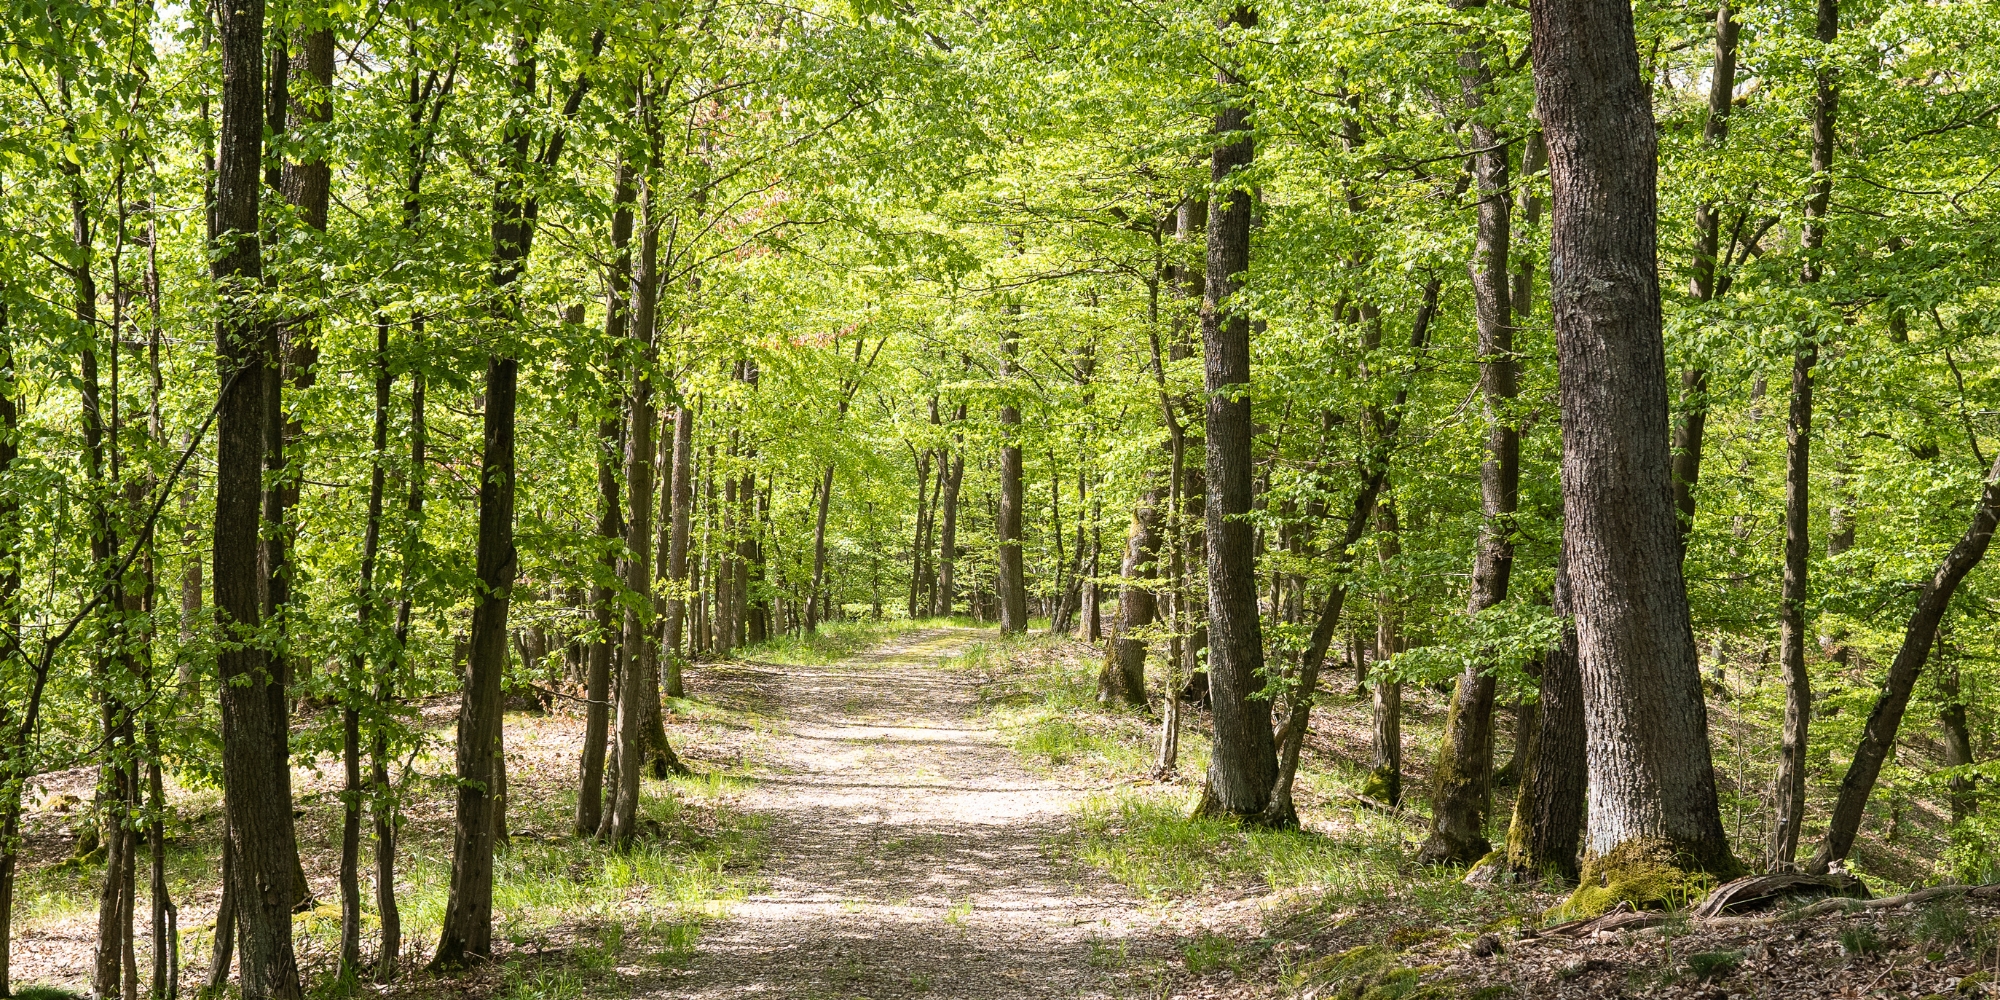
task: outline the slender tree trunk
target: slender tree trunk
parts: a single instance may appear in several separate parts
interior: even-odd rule
[[[667,657],[665,692],[669,697],[685,698],[681,649],[683,625],[687,609],[688,556],[690,529],[690,512],[693,501],[692,482],[692,436],[693,414],[684,402],[675,412],[670,477],[671,502],[667,573],[670,587],[667,605],[663,654]]]
[[[1513,558],[1513,520],[1518,501],[1518,434],[1510,412],[1516,390],[1509,266],[1511,211],[1508,150],[1497,129],[1481,115],[1492,80],[1480,43],[1476,41],[1460,54],[1461,82],[1476,149],[1471,166],[1480,199],[1471,275],[1478,331],[1481,383],[1487,438],[1481,472],[1482,519],[1467,613],[1474,616],[1506,600]],[[1489,663],[1471,664],[1459,677],[1447,719],[1443,746],[1433,765],[1433,814],[1430,836],[1418,853],[1419,863],[1471,865],[1491,850],[1484,832],[1489,807],[1493,760],[1493,708],[1496,680]]]
[[[1707,402],[1708,372],[1701,366],[1682,371],[1683,402],[1675,426],[1672,452],[1674,497],[1684,558],[1695,511],[1695,494],[1703,452]],[[1735,84],[1738,28],[1731,3],[1726,0],[1717,4],[1708,111],[1704,132],[1705,142],[1718,148],[1726,137]],[[1706,303],[1719,293],[1720,216],[1714,204],[1704,204],[1696,209],[1697,250],[1689,289],[1693,298]]]
[[[216,618],[229,642],[218,654],[225,817],[235,855],[228,875],[241,945],[241,991],[246,1000],[300,997],[300,982],[292,944],[292,878],[298,862],[292,821],[286,696],[276,663],[255,637],[262,623],[258,557],[267,393],[273,390],[273,361],[253,302],[262,274],[258,230],[262,137],[263,0],[218,7],[223,54],[222,111],[215,207],[218,246],[211,268],[223,300],[217,347],[221,390],[218,408],[213,567]]]
[[[1533,57],[1537,102],[1550,155],[1553,202],[1551,292],[1559,356],[1563,454],[1564,532],[1578,626],[1578,651],[1587,726],[1589,788],[1586,883],[1650,864],[1722,874],[1738,871],[1721,826],[1673,505],[1656,253],[1655,133],[1651,106],[1639,69],[1631,9],[1621,0],[1578,0],[1533,7]]]
[[[919,487],[911,552],[911,567],[906,605],[906,616],[912,620],[919,616],[919,603],[922,596],[922,580],[927,562],[929,501],[932,453],[926,450],[917,453],[916,479]]]
[[[1121,565],[1118,613],[1112,640],[1107,649],[1097,685],[1097,700],[1139,706],[1147,704],[1144,670],[1149,640],[1139,633],[1156,620],[1157,598],[1154,589],[1161,538],[1162,511],[1168,487],[1163,482],[1146,490],[1135,508]]]
[[[940,510],[939,558],[938,589],[932,613],[941,617],[950,617],[954,610],[957,584],[955,574],[958,551],[957,528],[959,498],[963,480],[964,460],[958,448],[958,434],[953,435],[954,446],[949,450],[949,468],[944,480]],[[955,411],[954,424],[963,423],[967,414],[967,406],[961,402]]]
[[[377,706],[387,706],[394,696],[396,678],[405,660],[414,602],[414,580],[425,502],[425,464],[427,459],[426,380],[421,369],[412,375],[409,421],[411,444],[401,575],[391,657],[378,666],[374,696]],[[401,941],[400,911],[395,895],[395,858],[398,822],[395,795],[390,781],[388,727],[377,721],[371,748],[375,850],[375,895],[381,936],[374,981],[381,985],[393,981],[398,971]],[[424,326],[421,315],[412,322],[412,336],[421,342]]]
[[[1973,750],[1967,722],[1967,705],[1962,693],[1958,656],[1952,655],[1948,668],[1940,678],[1939,687],[1942,702],[1939,719],[1944,739],[1944,764],[1947,768],[1964,767],[1973,763]],[[1975,779],[1961,774],[1948,780],[1949,800],[1954,827],[1962,823],[1976,812]],[[1937,641],[1940,653],[1944,652],[1945,641],[1941,636]]]
[[[996,526],[999,546],[997,557],[997,581],[1002,633],[1026,633],[1028,620],[1022,528],[1024,496],[1022,454],[1019,438],[1020,413],[1010,396],[1000,409],[1002,444],[1000,466],[1001,476],[999,506]],[[1002,334],[1000,375],[1004,383],[1010,380],[1016,365],[1017,335],[1010,324]]]
[[[1925,582],[1906,626],[1903,641],[1890,667],[1865,726],[1859,746],[1842,781],[1826,835],[1807,870],[1823,874],[1832,863],[1845,860],[1858,833],[1867,802],[1885,760],[1893,750],[1903,714],[1953,594],[1966,575],[1984,558],[2000,515],[2000,457],[1988,472],[1980,500],[1970,526],[1939,564],[1930,580]]]
[[[634,275],[632,289],[634,308],[630,338],[633,370],[628,382],[625,469],[627,524],[626,605],[624,616],[624,670],[619,697],[617,734],[620,771],[614,802],[611,841],[619,850],[629,848],[636,827],[645,745],[645,707],[654,652],[650,640],[651,601],[649,575],[653,551],[652,520],[655,480],[653,437],[656,425],[651,374],[658,358],[654,338],[656,313],[655,282],[658,253],[658,216],[650,177],[641,179],[640,265]]]
[[[1402,740],[1401,731],[1402,701],[1402,682],[1387,676],[1377,676],[1372,682],[1373,720],[1373,769],[1367,783],[1367,792],[1391,807],[1401,804]],[[1375,662],[1384,664],[1403,650],[1401,613],[1396,594],[1378,594],[1375,645]],[[1390,568],[1401,555],[1399,522],[1393,502],[1386,501],[1379,503],[1375,524],[1378,563]]]
[[[598,537],[603,550],[592,595],[596,634],[589,651],[586,684],[586,730],[581,763],[575,827],[578,836],[594,836],[602,821],[605,754],[609,726],[610,670],[616,625],[614,603],[616,597],[617,551],[624,537],[616,466],[620,444],[620,417],[612,414],[599,422],[597,479],[599,492]],[[614,251],[606,298],[605,342],[619,344],[628,337],[627,295],[631,282],[631,259],[629,249],[636,189],[632,167],[621,160],[614,184],[612,238]]]
[[[4,284],[0,284],[0,625],[7,629],[3,638],[11,652],[0,658],[0,667],[22,661],[22,618],[19,600],[25,547],[20,521],[21,493],[11,481],[19,455],[21,380],[10,327]],[[0,789],[0,859],[0,994],[11,995],[11,928],[23,781],[17,777],[31,771],[24,746],[7,746]]]
[[[495,352],[487,363],[475,559],[476,578],[468,667],[461,699],[456,750],[457,787],[450,890],[438,945],[431,964],[435,971],[448,972],[491,954],[491,919],[495,836],[493,772],[502,718],[501,683],[508,658],[508,611],[519,562],[513,542],[515,482],[515,426],[518,360]],[[506,122],[492,208],[492,280],[497,298],[493,309],[496,321],[511,322],[515,281],[525,269],[533,233],[533,218],[522,189],[529,162],[530,126],[518,113]],[[511,43],[511,89],[515,103],[525,106],[535,97],[537,65],[533,38],[517,33]]]
[[[1776,812],[1769,860],[1773,869],[1792,867],[1805,806],[1805,761],[1811,705],[1811,685],[1805,662],[1811,505],[1809,466],[1812,414],[1812,371],[1817,361],[1817,331],[1802,334],[1794,354],[1787,432],[1784,568],[1781,595],[1780,661],[1785,680],[1786,702],[1779,766],[1774,782]],[[1813,174],[1806,203],[1802,240],[1806,260],[1801,277],[1808,285],[1819,280],[1818,254],[1824,239],[1824,219],[1829,206],[1838,94],[1832,68],[1822,68],[1818,74],[1813,112],[1810,163]],[[1817,6],[1817,37],[1829,46],[1838,36],[1837,0],[1820,0]]]
[[[1574,626],[1566,624],[1561,642],[1544,656],[1539,679],[1539,720],[1535,737],[1518,752],[1523,755],[1520,784],[1508,833],[1504,867],[1522,879],[1543,879],[1551,873],[1570,882],[1577,878],[1577,849],[1582,830],[1586,767],[1583,705]],[[1554,613],[1567,622],[1574,612],[1566,559],[1559,557],[1553,599]]]
[[[1811,371],[1817,355],[1812,345],[1802,345],[1794,355],[1789,417],[1787,422],[1785,534],[1780,616],[1780,662],[1786,694],[1780,755],[1773,786],[1775,815],[1768,862],[1773,870],[1788,870],[1794,862],[1805,805],[1805,760],[1811,704],[1811,684],[1805,660],[1807,579],[1810,550],[1810,506],[1809,461],[1812,409]]]
[[[829,510],[836,467],[830,463],[824,469],[818,492],[813,541],[813,567],[810,596],[807,603],[804,630],[809,633],[816,633],[818,622],[818,606],[825,580],[826,553],[825,544],[825,531]]]
[[[1241,80],[1226,68],[1218,70],[1217,82],[1227,93],[1212,130],[1220,139],[1213,152],[1211,180],[1216,189],[1208,227],[1207,283],[1201,310],[1207,394],[1207,506],[1209,669],[1213,702],[1213,749],[1199,813],[1256,816],[1265,810],[1278,769],[1269,699],[1263,695],[1263,649],[1252,529],[1246,518],[1253,506],[1253,429],[1250,398],[1249,317],[1230,303],[1249,266],[1252,195],[1236,172],[1249,168],[1255,153],[1249,125],[1250,105]],[[1229,24],[1246,30],[1257,23],[1254,11],[1238,4],[1229,17]]]
[[[342,693],[343,759],[346,783],[343,793],[343,818],[339,880],[342,913],[338,977],[343,981],[358,982],[362,974],[360,967],[361,902],[359,884],[361,815],[364,792],[361,782],[359,712],[356,703],[367,686],[365,679],[367,660],[361,648],[349,655],[348,675]],[[374,587],[384,505],[389,412],[393,382],[388,360],[389,326],[385,318],[377,324],[375,399],[372,466],[357,596],[359,632],[364,649],[368,644],[378,602]]]

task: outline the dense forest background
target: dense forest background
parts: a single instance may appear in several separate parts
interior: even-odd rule
[[[643,767],[680,768],[657,721],[685,666],[842,620],[955,616],[1073,635],[1104,648],[1103,697],[1154,704],[1171,733],[1210,704],[1280,706],[1274,756],[1289,783],[1313,689],[1374,691],[1376,801],[1435,810],[1425,860],[1470,865],[1508,844],[1509,802],[1491,803],[1496,716],[1527,745],[1551,650],[1563,649],[1564,443],[1550,283],[1551,184],[1525,3],[991,4],[443,3],[270,0],[235,7],[62,0],[10,6],[0,24],[0,748],[6,753],[1,897],[9,893],[31,775],[101,765],[89,851],[105,851],[101,988],[119,987],[118,950],[175,789],[215,788],[275,758],[345,766],[347,905],[357,927],[370,843],[392,846],[427,698],[464,693],[449,935],[465,955],[488,950],[492,839],[505,837],[505,766],[492,767],[500,698],[590,714],[575,827],[630,840]],[[1913,618],[1976,512],[2000,442],[1994,315],[1999,23],[1976,5],[1891,2],[1692,4],[1645,1],[1631,8],[1640,79],[1657,127],[1657,261],[1681,558],[1702,691],[1739,721],[1704,731],[1732,748],[1718,807],[1737,862],[1757,870],[1813,853]],[[1872,836],[1918,801],[1948,812],[1932,877],[1990,881],[2000,844],[1989,797],[2000,644],[1990,572],[1953,581],[1906,677],[1903,737],[1941,742],[1944,761],[1894,750],[1861,794]],[[1433,787],[1401,787],[1401,690],[1458,693]],[[1215,551],[1233,545],[1256,628],[1212,639]],[[297,972],[252,933],[242,940],[246,996],[295,992]],[[1220,748],[1209,807],[1284,823],[1291,793],[1233,798]],[[296,864],[296,848],[267,849],[260,818],[228,808],[259,879]],[[1215,511],[1218,468],[1248,487],[1239,510]],[[1249,345],[1239,364],[1215,352],[1233,325]],[[343,934],[342,967],[360,975],[359,929]],[[1222,642],[1234,674],[1208,676]]]

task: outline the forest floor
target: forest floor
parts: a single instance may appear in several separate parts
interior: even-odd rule
[[[689,699],[671,703],[669,735],[697,777],[646,783],[643,836],[626,856],[567,834],[582,720],[574,714],[508,714],[511,842],[497,860],[496,961],[456,980],[416,972],[435,937],[447,881],[452,700],[423,706],[430,745],[413,759],[399,872],[409,973],[370,994],[401,997],[889,1000],[979,998],[1403,1000],[1636,997],[1654,1000],[1975,996],[2000,972],[2000,907],[1948,898],[1917,906],[1721,928],[1676,916],[1661,927],[1576,941],[1539,933],[1563,895],[1524,887],[1467,887],[1454,872],[1409,864],[1425,825],[1420,811],[1378,812],[1353,798],[1366,768],[1367,705],[1344,690],[1324,690],[1297,789],[1304,830],[1268,832],[1187,815],[1208,751],[1199,715],[1191,720],[1174,777],[1153,778],[1157,717],[1095,703],[1096,650],[1050,637],[1004,640],[990,630],[938,622],[836,627],[814,642],[780,642],[688,671]],[[16,919],[14,978],[59,997],[86,990],[102,864],[70,860],[94,775],[85,770],[37,777]],[[205,979],[215,898],[218,797],[212,788],[176,787],[168,880],[180,908],[185,995]],[[294,923],[311,994],[332,997],[339,805],[332,772],[295,770],[302,854],[318,902]],[[1413,690],[1407,703],[1405,790],[1420,807],[1428,754],[1441,729],[1443,699]],[[151,942],[141,927],[138,968],[148,969]]]

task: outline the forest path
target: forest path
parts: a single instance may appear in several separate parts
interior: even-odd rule
[[[690,677],[706,699],[745,703],[774,722],[773,730],[745,749],[751,787],[737,807],[766,819],[763,887],[702,934],[693,960],[659,996],[719,1000],[748,997],[824,1000],[905,998],[1108,998],[1159,994],[1159,985],[1139,970],[1170,952],[1160,929],[1122,889],[1090,868],[1050,858],[1049,844],[1066,836],[1066,811],[1085,790],[1029,775],[996,733],[974,719],[977,678],[938,663],[982,633],[969,629],[934,629],[911,633],[832,667],[801,667],[741,662],[716,665]]]

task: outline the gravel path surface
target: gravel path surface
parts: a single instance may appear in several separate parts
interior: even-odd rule
[[[941,628],[914,633],[830,668],[726,663],[693,678],[708,699],[754,705],[775,727],[746,748],[745,766],[753,784],[736,808],[766,817],[763,887],[704,933],[694,960],[659,997],[726,998],[1098,998],[1158,996],[1158,958],[1172,954],[1162,931],[1120,887],[1087,868],[1052,858],[1051,846],[1065,836],[1067,808],[1085,791],[1028,774],[994,732],[973,719],[976,679],[937,664],[978,633]]]

